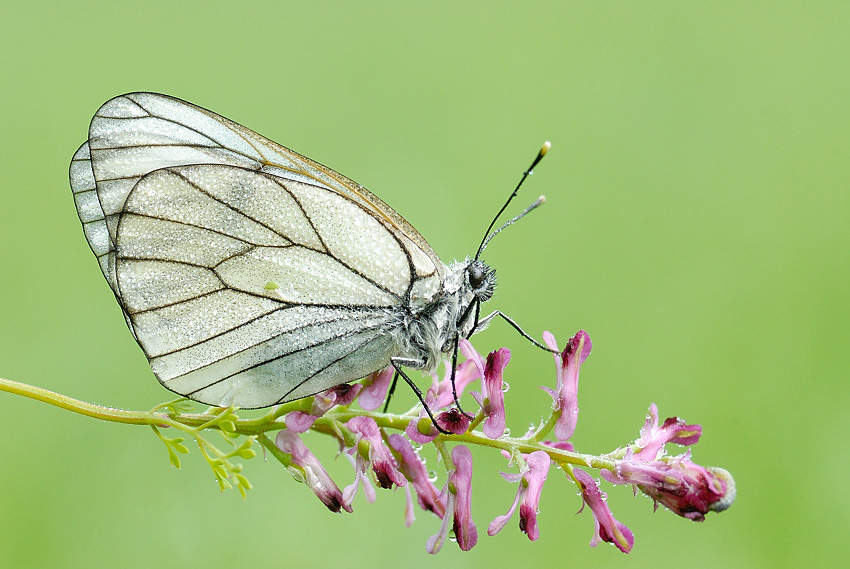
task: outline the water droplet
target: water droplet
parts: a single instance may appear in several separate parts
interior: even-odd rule
[[[437,481],[438,477],[437,472],[433,470],[429,470],[428,473],[428,480],[433,483]]]
[[[506,427],[504,431],[503,437],[507,437],[510,436],[511,432],[510,428],[508,428]]]
[[[502,382],[501,391],[504,392],[508,392],[510,388],[510,385],[505,381]]]

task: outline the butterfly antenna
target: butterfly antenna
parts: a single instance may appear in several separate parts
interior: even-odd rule
[[[485,250],[491,240],[504,229],[513,224],[526,215],[541,205],[545,203],[546,199],[545,196],[541,196],[531,204],[521,213],[508,221],[488,236],[479,248],[479,256]]]
[[[499,218],[509,205],[528,176],[533,174],[533,170],[550,148],[552,143],[546,141],[529,167],[523,174],[519,182],[505,203],[491,222],[486,231],[474,259],[478,260],[487,244],[492,237],[490,233]],[[540,205],[545,201],[538,200],[528,208],[521,214],[507,223],[495,233],[497,233],[509,225],[513,223]]]

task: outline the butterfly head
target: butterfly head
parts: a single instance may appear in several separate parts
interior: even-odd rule
[[[464,276],[471,292],[479,302],[484,302],[490,299],[494,294],[496,283],[496,279],[495,270],[482,261],[476,259],[471,261],[466,267],[464,272]]]

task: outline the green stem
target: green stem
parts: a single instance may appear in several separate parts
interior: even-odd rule
[[[473,445],[491,447],[511,453],[515,450],[527,454],[540,450],[546,452],[552,460],[559,464],[570,464],[598,469],[613,469],[615,465],[614,460],[607,456],[600,456],[571,452],[543,445],[538,441],[531,438],[522,438],[502,437],[498,439],[491,439],[479,431],[469,431],[459,435],[451,435],[439,434],[435,442],[467,443]],[[368,416],[374,419],[379,427],[400,430],[404,430],[410,420],[417,420],[407,416],[401,416],[341,408],[336,408],[314,422],[313,429],[323,431],[325,424],[344,422],[355,416]]]
[[[278,448],[274,443],[264,432],[258,435],[258,441],[262,447],[286,467],[289,467],[291,463],[291,455],[285,453]]]
[[[183,413],[177,414],[160,411],[130,411],[89,403],[38,387],[6,379],[0,377],[0,390],[43,402],[81,415],[112,422],[136,425],[165,425],[184,429],[183,427],[200,428],[210,423],[214,424],[217,416],[205,413]],[[256,434],[270,430],[277,430],[283,427],[283,423],[270,420],[273,414],[285,414],[290,409],[276,409],[264,416],[252,419],[239,419],[236,423],[236,433],[246,435]]]
[[[0,378],[0,390],[37,400],[86,416],[117,423],[174,427],[197,437],[199,427],[210,425],[216,428],[214,415],[206,413],[183,413],[177,414],[157,412],[129,411],[89,403],[34,386]],[[565,451],[543,445],[536,439],[554,419],[551,415],[545,426],[529,438],[504,437],[493,440],[476,430],[459,435],[438,435],[437,442],[463,443],[494,448],[512,453],[518,451],[526,454],[540,450],[546,452],[558,464],[569,464],[594,468],[612,469],[614,465],[613,457],[589,455]],[[418,414],[396,415],[337,407],[316,420],[311,430],[336,436],[347,431],[340,428],[348,420],[356,416],[367,416],[373,418],[379,427],[401,431],[405,430],[411,420],[418,420]],[[299,400],[273,409],[261,417],[235,420],[235,434],[248,435],[261,435],[259,443],[285,464],[290,462],[276,453],[274,443],[264,433],[285,428],[281,416],[302,406]]]
[[[0,390],[37,400],[86,416],[108,421],[129,424],[142,425],[163,424],[165,415],[158,413],[129,411],[97,405],[85,402],[41,388],[6,379],[0,377]]]

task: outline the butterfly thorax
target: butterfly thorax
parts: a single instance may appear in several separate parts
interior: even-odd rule
[[[421,369],[432,373],[446,354],[454,350],[457,338],[470,336],[475,325],[476,310],[473,304],[485,301],[492,297],[495,287],[495,271],[482,262],[468,259],[446,266],[446,277],[441,290],[430,299],[422,299],[410,303],[399,316],[396,336],[399,347],[399,356],[422,362]]]

